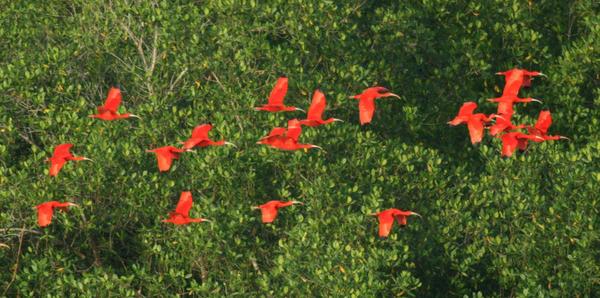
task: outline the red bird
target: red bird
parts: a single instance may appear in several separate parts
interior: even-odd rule
[[[78,206],[78,205],[70,202],[66,202],[62,203],[57,201],[49,201],[36,206],[37,210],[38,224],[40,227],[44,227],[48,226],[51,222],[53,215],[54,208],[59,208],[60,211],[65,211],[71,206]]]
[[[483,135],[484,123],[490,122],[495,115],[486,116],[486,115],[481,113],[473,114],[473,111],[477,108],[477,104],[474,102],[465,102],[461,107],[457,116],[452,120],[447,123],[450,125],[455,126],[463,123],[467,123],[468,128],[472,144],[476,143],[481,142]]]
[[[285,202],[276,200],[272,200],[262,205],[252,207],[252,209],[261,209],[262,221],[264,223],[272,223],[277,216],[279,208],[290,206],[295,204],[299,204],[303,205],[303,203],[296,201],[291,201]]]
[[[108,95],[103,106],[99,106],[97,109],[99,114],[91,115],[89,117],[108,121],[133,117],[140,119],[142,119],[138,116],[130,113],[118,114],[117,110],[121,104],[122,98],[121,92],[119,88],[112,87],[109,91]]]
[[[378,213],[370,214],[373,216],[377,216],[379,223],[379,237],[387,237],[391,231],[395,218],[399,224],[403,227],[407,225],[407,220],[408,216],[415,215],[421,217],[420,215],[414,212],[410,211],[405,211],[393,208],[382,211]]]
[[[502,148],[501,156],[511,157],[517,148],[521,151],[527,150],[528,140],[536,141],[534,140],[539,139],[544,140],[538,136],[529,135],[519,132],[509,132],[501,135],[503,147]]]
[[[496,121],[493,125],[489,127],[490,133],[491,136],[495,136],[503,132],[507,132],[513,130],[520,129],[525,127],[525,125],[513,125],[510,119],[512,115],[508,115],[502,114],[504,115],[494,115],[496,119]]]
[[[186,191],[181,193],[179,201],[176,207],[175,211],[169,213],[169,218],[162,221],[163,222],[172,223],[176,225],[183,225],[191,223],[200,222],[210,222],[210,220],[203,218],[190,218],[189,213],[192,207],[193,203],[192,195],[190,191]]]
[[[268,99],[268,103],[260,107],[255,107],[255,110],[260,111],[276,112],[285,111],[295,111],[297,110],[305,112],[301,109],[297,108],[293,106],[285,106],[283,102],[288,88],[288,78],[284,77],[280,77],[272,90]]]
[[[521,87],[530,87],[532,77],[539,76],[545,76],[543,73],[535,71],[530,71],[523,69],[514,68],[504,72],[497,72],[496,75],[505,75],[505,85],[503,91],[503,95],[517,96]]]
[[[269,135],[260,139],[256,144],[262,144],[270,146],[276,148],[284,150],[290,150],[309,149],[314,148],[323,149],[320,147],[315,145],[309,144],[299,144],[298,140],[302,130],[299,119],[293,119],[288,121],[288,125],[287,129],[278,127],[273,128]]]
[[[502,95],[501,97],[490,99],[487,101],[499,103],[497,113],[500,114],[508,114],[513,115],[513,103],[525,103],[534,101],[535,102],[542,103],[541,101],[530,97],[526,98],[520,98],[515,95]]]
[[[542,142],[547,140],[551,140],[568,139],[567,137],[561,136],[553,136],[547,135],[548,130],[552,123],[551,112],[546,110],[540,112],[538,119],[536,123],[533,127],[529,126],[527,128],[530,135],[538,136],[539,138],[532,139],[532,141],[537,142]]]
[[[227,142],[224,140],[217,141],[213,141],[208,137],[208,133],[212,128],[212,123],[207,123],[209,124],[204,124],[196,126],[193,130],[190,138],[183,143],[183,149],[191,149],[195,147],[219,146],[226,145],[230,145],[235,146],[233,143]]]
[[[85,157],[73,156],[70,152],[70,148],[74,145],[69,143],[64,143],[66,144],[61,144],[55,147],[54,152],[52,157],[45,160],[51,162],[49,173],[50,176],[57,176],[59,172],[64,165],[68,161],[79,161],[83,160],[92,161],[91,159]]]
[[[161,172],[165,172],[169,170],[172,164],[173,159],[178,159],[180,154],[184,152],[191,151],[190,149],[181,149],[171,146],[164,146],[156,149],[146,150],[146,152],[152,152],[156,154],[159,170]]]
[[[325,109],[326,105],[326,99],[324,94],[319,90],[315,90],[313,95],[311,104],[308,111],[307,118],[308,119],[300,120],[300,124],[302,125],[314,127],[326,124],[337,121],[343,122],[342,120],[334,118],[330,118],[326,120],[322,120],[322,115]]]
[[[375,87],[367,88],[360,94],[352,96],[350,98],[359,100],[359,116],[361,125],[370,123],[373,117],[375,109],[375,99],[392,96],[399,98],[401,97],[391,92],[386,88],[377,86]]]

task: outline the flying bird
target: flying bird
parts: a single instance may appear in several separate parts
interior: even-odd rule
[[[307,126],[314,127],[338,121],[343,122],[342,120],[335,118],[331,118],[324,120],[322,119],[322,115],[325,109],[326,105],[326,99],[324,93],[319,90],[315,90],[312,99],[312,101],[307,114],[307,119],[300,120],[300,124]]]
[[[514,111],[513,110],[513,103],[522,103],[535,102],[542,103],[540,100],[529,97],[527,98],[520,98],[515,95],[503,95],[497,98],[488,99],[488,101],[498,103],[498,107],[497,112],[499,114],[508,114],[512,115]]]
[[[161,221],[168,223],[172,223],[176,225],[183,225],[191,223],[200,222],[210,222],[210,220],[203,218],[190,218],[189,213],[192,207],[193,203],[192,195],[190,191],[185,191],[180,194],[179,202],[176,207],[175,211],[169,213],[169,218]]]
[[[486,116],[485,114],[481,113],[473,114],[473,111],[477,108],[477,104],[474,102],[465,102],[461,107],[459,111],[457,116],[452,120],[447,123],[450,125],[455,126],[463,123],[467,123],[468,130],[470,135],[471,143],[474,144],[481,142],[483,135],[484,123],[490,122],[495,115]]]
[[[286,202],[277,200],[273,200],[261,205],[252,207],[252,209],[261,209],[262,221],[264,223],[272,223],[276,218],[278,213],[278,209],[284,207],[290,206],[295,204],[299,204],[303,205],[303,202],[293,201],[288,201]]]
[[[78,205],[70,202],[66,202],[62,203],[57,201],[49,201],[36,206],[37,212],[38,225],[41,227],[46,227],[51,223],[53,215],[54,208],[57,208],[61,211],[66,211],[69,207],[74,206],[78,206]]]
[[[493,115],[493,117],[496,120],[494,124],[489,127],[489,132],[491,136],[495,136],[501,133],[523,128],[525,128],[525,125],[513,125],[511,121],[511,115],[501,114],[503,115]]]
[[[300,144],[298,141],[300,135],[302,131],[301,125],[299,119],[292,119],[288,121],[287,128],[277,127],[272,129],[268,136],[262,138],[256,143],[267,145],[277,149],[286,150],[292,150],[309,149],[314,148],[323,149],[317,145],[309,144]]]
[[[120,89],[112,87],[109,91],[108,95],[103,106],[100,106],[97,108],[98,114],[90,115],[89,117],[108,121],[127,118],[134,117],[140,119],[142,119],[138,116],[130,113],[119,114],[117,111],[122,101],[122,97]]]
[[[397,94],[391,93],[387,88],[381,87],[376,86],[365,89],[361,94],[350,96],[351,99],[359,99],[359,117],[361,125],[370,123],[373,117],[375,110],[375,99],[386,97],[391,97],[389,96],[400,98]]]
[[[543,142],[543,138],[537,136],[529,135],[519,132],[509,132],[501,135],[502,143],[502,147],[501,156],[506,157],[511,157],[518,147],[519,151],[525,151],[527,148],[529,140],[535,141],[540,138]]]
[[[531,83],[532,77],[539,76],[546,76],[543,73],[535,71],[530,71],[523,69],[514,68],[507,71],[502,72],[498,72],[495,74],[505,76],[505,85],[503,89],[503,96],[517,96],[521,87],[530,87]]]
[[[208,136],[209,131],[213,128],[211,122],[206,124],[198,125],[193,129],[191,137],[183,143],[183,149],[191,149],[195,147],[220,146],[227,145],[236,146],[232,143],[228,142],[224,140],[216,141],[212,141]]]
[[[537,142],[541,142],[551,140],[568,139],[567,137],[555,135],[555,136],[548,135],[548,130],[552,123],[551,113],[547,110],[544,110],[539,113],[538,119],[533,127],[527,125],[527,129],[530,135],[538,136],[539,138],[532,139],[532,141]]]
[[[191,149],[183,149],[177,148],[173,146],[164,146],[156,149],[146,150],[146,152],[151,152],[156,154],[159,170],[161,172],[165,172],[169,170],[172,164],[173,159],[178,159],[181,153],[191,151]]]
[[[69,143],[64,143],[66,144],[61,144],[55,147],[52,157],[48,158],[49,159],[45,160],[50,162],[50,166],[49,175],[52,176],[57,176],[59,172],[64,165],[68,161],[79,161],[83,160],[92,161],[91,159],[85,157],[73,156],[70,152],[70,148],[74,145]]]
[[[407,218],[412,215],[421,217],[420,215],[414,212],[410,211],[405,211],[398,209],[391,208],[380,212],[371,214],[373,216],[377,216],[379,223],[379,237],[388,237],[393,225],[395,218],[399,224],[403,227],[407,225]]]
[[[278,112],[283,111],[295,111],[297,110],[305,112],[301,109],[293,106],[287,106],[283,103],[288,87],[288,77],[280,77],[272,90],[268,99],[268,103],[260,107],[253,108],[258,111]]]

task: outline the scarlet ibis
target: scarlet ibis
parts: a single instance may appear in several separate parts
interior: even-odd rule
[[[541,138],[536,138],[531,141],[537,142],[541,142],[547,140],[551,140],[568,139],[567,137],[561,136],[553,136],[547,135],[548,130],[552,123],[551,113],[547,109],[539,113],[538,119],[533,127],[529,126],[527,127],[529,134],[540,137]]]
[[[376,213],[370,215],[377,216],[379,223],[379,237],[387,237],[391,231],[395,218],[402,227],[407,225],[407,217],[413,215],[421,217],[420,215],[414,212],[410,211],[405,211],[398,209],[392,208]]]
[[[495,136],[499,134],[499,133],[506,132],[513,130],[520,129],[525,127],[525,125],[513,125],[511,121],[511,115],[501,114],[503,115],[494,115],[496,119],[495,123],[489,127],[490,132],[489,130],[491,136]]]
[[[543,73],[535,71],[530,71],[523,69],[514,68],[504,72],[497,72],[496,75],[505,75],[505,85],[503,91],[503,95],[517,96],[521,87],[530,87],[531,83],[531,78],[537,76],[545,76]]]
[[[326,99],[324,93],[319,90],[315,90],[313,95],[311,104],[308,111],[307,118],[308,119],[300,120],[300,124],[302,125],[314,127],[338,121],[343,122],[342,120],[335,118],[330,118],[326,120],[322,120],[322,115],[325,109],[326,105]]]
[[[502,149],[501,156],[511,157],[517,148],[522,151],[527,150],[528,140],[536,141],[535,140],[540,138],[543,142],[543,138],[539,137],[540,136],[529,135],[519,132],[509,132],[501,135],[502,143]]]
[[[501,97],[490,99],[487,101],[499,103],[497,113],[500,114],[513,114],[513,103],[520,103],[535,102],[542,103],[540,100],[529,97],[527,98],[520,98],[515,95],[502,95]]]
[[[359,100],[359,116],[361,125],[370,123],[373,117],[375,109],[375,99],[386,97],[391,97],[389,96],[400,98],[397,94],[392,93],[387,89],[383,87],[376,86],[365,89],[361,94],[350,96],[350,98]]]
[[[295,111],[297,110],[305,112],[301,109],[293,106],[285,106],[283,102],[288,88],[288,77],[280,77],[272,90],[268,99],[268,103],[260,107],[255,107],[255,110],[260,111],[276,112],[285,111]]]
[[[38,205],[34,208],[37,208],[37,212],[38,224],[40,227],[44,227],[48,226],[51,222],[53,215],[54,208],[58,208],[61,211],[66,211],[69,207],[74,206],[78,206],[78,205],[70,202],[66,202],[62,203],[57,201],[50,201]]]
[[[293,119],[288,121],[288,125],[287,129],[285,128],[277,127],[273,128],[269,135],[260,139],[256,144],[262,144],[270,146],[278,149],[285,150],[290,150],[309,149],[314,148],[323,149],[317,145],[307,144],[302,144],[298,143],[298,139],[302,131],[299,119]]]
[[[193,203],[192,195],[190,191],[185,191],[180,194],[179,202],[176,207],[175,211],[169,213],[169,218],[162,221],[163,222],[172,223],[176,225],[183,225],[196,222],[210,222],[210,220],[203,218],[190,218],[189,213],[192,207]]]
[[[277,200],[273,200],[264,204],[257,206],[252,207],[252,209],[261,209],[262,221],[264,223],[272,223],[277,216],[279,208],[290,206],[295,204],[299,204],[303,205],[303,202],[293,201],[288,201],[286,202]]]
[[[195,147],[220,146],[227,145],[236,146],[232,143],[228,142],[224,140],[216,141],[212,141],[208,136],[209,131],[213,128],[211,122],[206,124],[198,125],[193,129],[191,137],[183,143],[183,149],[191,149]]]
[[[50,166],[49,175],[52,176],[57,176],[59,172],[64,165],[68,161],[79,161],[83,160],[92,161],[91,159],[85,157],[73,156],[70,152],[70,148],[74,145],[69,143],[64,143],[66,144],[61,144],[55,147],[54,152],[52,157],[46,160],[50,162]]]
[[[108,121],[127,118],[134,117],[140,119],[142,119],[138,116],[130,113],[118,114],[117,110],[121,104],[122,98],[121,92],[119,88],[112,87],[109,91],[108,95],[103,106],[99,106],[97,109],[99,114],[91,115],[89,117]]]
[[[165,172],[169,170],[171,166],[173,159],[178,159],[181,153],[191,151],[190,149],[183,149],[177,148],[173,146],[165,146],[158,148],[145,151],[147,152],[152,152],[156,154],[159,170],[161,172]]]
[[[467,123],[468,128],[472,144],[478,143],[482,141],[483,133],[484,123],[490,122],[495,115],[486,116],[486,115],[481,113],[473,114],[473,111],[477,108],[477,104],[474,102],[466,102],[460,108],[457,116],[452,120],[447,123],[450,125],[455,126],[463,123]]]

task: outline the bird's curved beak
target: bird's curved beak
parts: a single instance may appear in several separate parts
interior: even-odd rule
[[[489,117],[492,118],[499,118],[505,120],[507,120],[502,116],[497,114],[493,114]]]
[[[345,121],[340,119],[334,118],[333,117],[333,121],[336,122],[343,122]]]
[[[489,98],[491,99],[485,99],[490,102],[494,102],[496,100],[493,98]]]
[[[95,118],[95,115],[88,115],[89,118]]]
[[[203,222],[213,222],[211,220],[207,219],[203,219]]]
[[[301,111],[305,113],[305,110],[295,107],[297,108],[294,108],[298,111]]]
[[[567,137],[563,136],[559,136],[559,139],[563,139],[568,140],[570,141],[571,139]]]
[[[376,213],[371,213],[367,215],[371,216],[378,216],[378,214]]]
[[[548,76],[546,74],[539,72],[539,74],[537,75],[542,76],[547,78]]]
[[[388,96],[399,98],[400,98],[400,96],[394,93],[388,93]]]
[[[152,153],[156,152],[152,149],[148,149],[146,150],[145,151],[145,152]]]
[[[195,150],[191,149],[185,149],[184,148],[185,152],[191,152]]]
[[[223,144],[232,146],[234,147],[237,148],[239,147],[233,143],[229,142],[226,142]]]
[[[323,148],[321,147],[316,145],[312,145],[311,149],[312,148],[317,148],[321,150],[323,150]]]
[[[139,116],[134,114],[130,114],[129,116],[135,118],[137,118],[141,120],[142,118]]]
[[[414,215],[419,217],[421,218],[423,217],[419,214],[415,212],[411,212],[411,215]]]
[[[538,103],[542,103],[543,102],[537,99],[532,98],[531,101],[538,102]]]
[[[253,206],[252,205],[251,210],[256,210],[261,208],[257,206]]]
[[[506,73],[502,72],[497,72],[494,74],[499,75],[503,75]]]
[[[294,204],[304,205],[304,203],[299,201],[292,201],[293,205]]]
[[[69,203],[69,206],[74,207],[79,207],[79,205],[74,203]]]
[[[94,162],[92,159],[84,157],[82,160],[93,162]]]
[[[260,111],[260,108],[258,107],[253,107],[253,110],[258,111]]]

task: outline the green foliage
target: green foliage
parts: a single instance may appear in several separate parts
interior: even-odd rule
[[[600,23],[597,1],[496,1],[472,2],[435,0],[342,2],[326,1],[129,1],[3,1],[0,19],[0,244],[0,289],[10,296],[152,296],[182,295],[223,296],[529,296],[590,296],[600,291],[599,187]],[[549,78],[536,78],[527,93],[542,99],[555,120],[550,132],[571,137],[571,141],[533,144],[527,152],[506,160],[499,157],[500,139],[487,138],[479,145],[471,147],[465,127],[450,128],[446,125],[464,101],[477,101],[485,112],[493,109],[484,99],[498,95],[503,82],[493,73],[515,67],[544,71]],[[326,151],[279,152],[255,144],[256,140],[298,113],[260,114],[250,108],[265,100],[277,76],[283,73],[291,78],[287,103],[306,108],[313,90],[321,87],[328,99],[327,114],[347,121],[324,127],[305,129],[301,140],[322,146]],[[168,174],[159,174],[154,157],[143,150],[184,141],[196,124],[213,122],[213,135],[235,142],[240,148],[210,148],[182,155]],[[378,83],[403,96],[401,100],[380,100],[372,127],[359,127],[356,102],[346,98]],[[102,102],[110,86],[119,84],[124,92],[124,109],[144,119],[104,122],[86,118]],[[390,207],[412,210],[424,215],[384,240],[377,238],[377,221],[367,214]],[[175,205],[180,191],[191,190],[196,201],[191,215],[214,219],[214,223],[175,227],[160,222]],[[54,145],[65,142],[74,143],[73,152],[94,159],[96,163],[68,163],[56,179],[49,177],[47,162]],[[56,215],[49,228],[38,230],[32,206],[48,200],[72,200],[82,206]],[[284,209],[273,225],[264,225],[249,207],[271,199],[297,199],[307,204]],[[520,122],[533,123],[541,106],[517,105]]]

